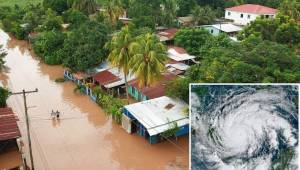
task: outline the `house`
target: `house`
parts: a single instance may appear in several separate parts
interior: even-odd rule
[[[21,146],[19,138],[21,137],[21,134],[18,126],[17,123],[18,120],[16,116],[13,112],[11,108],[5,107],[7,108],[0,108],[0,161],[0,169],[15,169],[24,168],[24,167],[21,150]]]
[[[255,20],[258,17],[262,16],[266,18],[274,18],[279,10],[272,8],[264,6],[253,4],[244,4],[242,5],[236,6],[228,8],[225,9],[225,19],[227,19],[231,20],[236,24],[245,26],[246,25],[250,24],[250,22]]]
[[[164,96],[161,97],[125,106],[123,110],[122,121],[122,126],[129,134],[136,133],[141,136],[148,140],[150,144],[155,144],[165,139],[162,134],[170,129],[174,128],[174,122],[179,129],[178,129],[175,135],[176,137],[185,135],[189,133],[189,121],[187,109],[188,105],[182,101],[171,98]]]
[[[195,58],[197,57],[188,54],[186,50],[183,48],[171,45],[169,45],[168,48],[168,57],[172,60],[183,63],[187,65],[191,65],[195,64]]]
[[[230,36],[235,36],[238,32],[242,30],[242,28],[233,24],[227,23],[223,24],[219,24],[207,25],[198,26],[198,28],[202,28],[206,30],[212,34],[212,35],[217,36],[221,33],[225,33]]]
[[[165,29],[160,31],[160,32],[157,33],[157,35],[159,38],[161,42],[172,43],[172,41],[175,35],[178,31],[178,29],[176,28],[168,28],[170,29]]]
[[[168,82],[176,78],[178,76],[174,74],[169,72],[167,72],[162,75],[162,79],[154,85],[145,87],[140,87],[139,84],[138,80],[136,79],[133,80],[128,82],[128,91],[129,95],[133,97],[135,100],[139,101],[143,101],[155,98],[160,97],[165,95],[166,87],[167,82]]]
[[[183,27],[185,27],[193,25],[194,18],[192,17],[194,16],[187,16],[183,17],[179,17],[177,18],[178,26]]]
[[[125,91],[125,76],[123,72],[117,68],[115,67],[111,67],[111,68],[101,71],[97,73],[92,76],[92,83],[96,84],[94,85],[99,85],[103,89],[112,94],[118,93],[116,94],[118,95],[123,94]],[[135,79],[135,76],[131,74],[127,76],[127,81],[130,81]]]

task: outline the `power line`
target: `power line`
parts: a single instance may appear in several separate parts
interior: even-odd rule
[[[29,119],[28,114],[28,109],[26,99],[26,94],[33,93],[39,92],[38,91],[38,89],[36,89],[32,91],[28,91],[22,90],[22,92],[16,92],[14,93],[10,92],[10,95],[23,95],[24,106],[25,112],[27,132],[28,141],[30,156],[31,166],[32,170],[34,170],[34,166],[32,150],[31,142],[30,129]]]

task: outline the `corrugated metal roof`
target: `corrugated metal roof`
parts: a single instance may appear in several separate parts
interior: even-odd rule
[[[242,30],[242,28],[232,24],[215,24],[211,26],[217,29],[227,33],[238,32]]]
[[[22,137],[21,136],[17,122],[18,120],[16,116],[13,112],[11,108],[0,108],[0,141],[6,140],[13,139],[20,137]]]
[[[116,81],[120,80],[120,78],[116,76],[109,71],[108,70],[104,70],[104,71],[97,73],[93,75],[93,79],[101,85],[105,85],[113,82]]]
[[[181,48],[182,47],[170,46],[168,49],[168,56],[171,60],[172,59],[176,61],[183,61],[193,59],[197,58],[196,57],[188,54],[185,49]]]
[[[129,85],[134,87],[139,90],[139,91],[150,99],[151,99],[163,96],[165,95],[166,86],[167,82],[168,82],[176,78],[177,76],[175,74],[171,73],[168,72],[163,74],[162,80],[161,80],[152,86],[144,87],[139,87],[139,84],[137,79],[134,80],[129,82]]]
[[[125,106],[125,107],[147,130],[150,136],[152,136],[163,132],[169,129],[172,122],[177,122],[178,127],[181,127],[185,125],[189,124],[189,119],[185,113],[184,114],[184,109],[189,106],[181,100],[177,100],[166,96],[162,96],[162,97],[157,98]]]
[[[162,31],[157,34],[160,38],[160,41],[167,41],[173,39],[178,30],[177,28],[169,28],[171,29],[167,29]]]

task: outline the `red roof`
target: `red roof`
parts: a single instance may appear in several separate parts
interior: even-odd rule
[[[93,79],[101,85],[105,85],[116,81],[120,80],[120,78],[116,76],[107,70],[100,72],[95,74],[94,76],[93,74]]]
[[[234,11],[239,12],[249,13],[258,14],[276,14],[278,10],[273,8],[268,7],[260,5],[252,4],[244,4],[242,5],[241,5],[229,8],[226,8],[226,10]]]
[[[158,33],[158,35],[166,37],[169,39],[173,39],[173,38],[177,32],[179,30],[176,28],[169,28],[171,29],[167,29]]]
[[[169,73],[164,73],[163,76],[162,80],[157,83],[153,86],[148,87],[144,87],[140,88],[138,84],[139,84],[137,79],[133,80],[129,82],[129,85],[134,87],[139,90],[139,92],[146,96],[150,99],[151,99],[163,96],[165,95],[165,90],[166,83],[176,78],[177,76],[175,74]]]
[[[0,108],[0,141],[8,140],[11,139],[15,139],[21,136],[17,123],[18,120],[13,112],[11,108]]]

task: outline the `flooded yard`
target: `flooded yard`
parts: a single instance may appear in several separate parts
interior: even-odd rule
[[[71,82],[59,83],[55,83],[54,80],[63,76],[63,68],[60,66],[49,66],[42,63],[33,55],[28,44],[24,41],[19,41],[11,38],[4,32],[0,29],[0,44],[3,44],[8,53],[6,60],[6,67],[0,75],[0,79],[11,91],[16,92],[20,91],[24,89],[31,90],[38,88],[39,92],[27,95],[27,103],[29,107],[28,111],[30,119],[34,161],[36,170],[71,170],[128,169],[152,169],[188,169],[188,137],[179,138],[176,146],[168,142],[151,145],[141,137],[127,134],[122,128],[105,115],[99,106],[92,102],[89,97],[79,94],[73,92],[75,85]],[[29,159],[26,134],[26,128],[24,116],[24,109],[22,96],[11,96],[8,101],[8,105],[18,114],[20,120],[19,125],[25,146],[25,154],[29,164]],[[61,111],[61,117],[60,121],[52,120],[50,114],[52,109]]]

